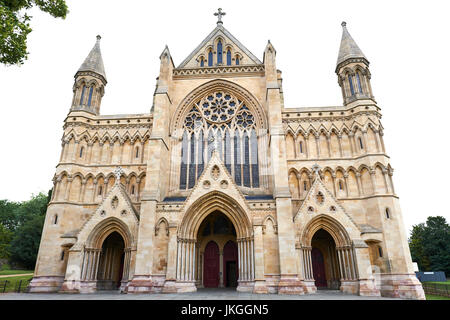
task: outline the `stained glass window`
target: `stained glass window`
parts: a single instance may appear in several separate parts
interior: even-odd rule
[[[200,64],[201,67],[204,67],[204,59],[205,58],[201,57]]]
[[[203,157],[204,157],[203,152],[204,141],[203,136],[203,131],[200,131],[198,141],[198,161],[197,176],[197,180],[202,173],[204,168],[204,164]]]
[[[252,187],[254,188],[258,188],[259,186],[259,175],[258,154],[258,145],[256,133],[254,129],[252,130],[251,131],[251,159],[252,181]]]
[[[91,106],[91,103],[93,91],[93,86],[90,87],[90,88],[88,100],[88,106]]]
[[[244,137],[244,157],[243,170],[243,174],[244,186],[248,187],[252,186],[250,184],[250,157],[249,142],[249,138],[247,134],[245,134]]]
[[[225,165],[227,169],[230,174],[232,173],[231,168],[231,156],[232,152],[231,147],[231,142],[229,130],[227,129],[225,133],[225,142],[224,146],[225,152]]]
[[[222,64],[222,44],[221,40],[219,40],[217,46],[217,62],[218,64]]]
[[[188,157],[187,159],[188,153],[188,141],[187,132],[185,131],[183,135],[182,146],[181,160],[180,181],[180,189],[186,189],[187,175],[187,167]]]
[[[235,132],[234,141],[234,154],[235,180],[236,184],[241,185],[241,146],[240,139],[238,131]]]
[[[208,54],[208,66],[213,66],[213,54],[211,49]]]
[[[227,65],[231,65],[231,51],[229,48],[227,51]]]
[[[355,94],[353,86],[352,77],[351,75],[348,75],[348,78],[350,87],[351,95],[354,95]]]
[[[239,58],[237,55],[235,61],[236,61],[236,65],[239,65],[240,61],[239,62]]]
[[[362,93],[362,87],[361,85],[359,72],[356,73],[357,78],[358,88],[359,88],[359,92]]]
[[[196,100],[184,119],[184,130],[181,151],[180,189],[185,190],[193,187],[203,171],[207,163],[211,159],[213,151],[217,148],[218,155],[225,165],[230,174],[234,175],[236,184],[255,188],[259,188],[258,144],[255,119],[253,113],[242,100],[227,91],[223,90],[205,94],[203,98]]]
[[[84,94],[86,86],[83,85],[82,92],[80,100],[80,105],[82,105],[83,104]]]

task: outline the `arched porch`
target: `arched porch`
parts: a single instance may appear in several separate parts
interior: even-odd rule
[[[344,292],[357,294],[359,286],[358,281],[359,277],[357,259],[357,255],[353,243],[344,227],[336,220],[331,217],[324,215],[320,215],[309,222],[306,226],[300,238],[301,248],[301,263],[303,266],[303,275],[310,292],[314,292],[318,289],[338,289]]]
[[[112,217],[103,221],[92,230],[81,253],[82,254],[80,280],[81,284],[80,291],[88,292],[99,290],[109,290],[124,289],[128,281],[130,269],[131,251],[131,247],[132,239],[131,234],[127,226],[117,218]]]
[[[236,286],[238,291],[252,291],[254,281],[254,244],[250,221],[245,211],[237,202],[227,195],[218,191],[213,191],[197,200],[187,211],[179,228],[178,234],[176,270],[176,280],[178,291],[194,291],[198,288],[211,286],[209,282],[205,284],[206,276],[214,278],[218,270],[217,281],[217,287]],[[213,251],[216,244],[218,256],[210,259],[207,249]],[[218,263],[217,267],[210,268],[204,263]],[[230,279],[234,283],[230,286]],[[238,274],[233,274],[234,270]]]

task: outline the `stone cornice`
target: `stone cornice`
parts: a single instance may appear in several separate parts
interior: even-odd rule
[[[375,115],[379,119],[381,119],[380,109],[375,105],[359,105],[348,109],[340,107],[333,109],[329,107],[324,107],[322,111],[318,108],[306,109],[293,109],[292,111],[288,109],[283,109],[282,114],[282,123],[305,122],[315,122],[338,121],[350,121],[360,116],[368,116]]]
[[[319,162],[324,161],[328,162],[332,161],[347,160],[352,161],[357,160],[368,157],[375,156],[381,156],[390,159],[390,158],[387,154],[383,153],[372,153],[370,154],[364,154],[359,156],[351,157],[339,157],[331,158],[333,157],[321,158],[315,158],[295,159],[287,159],[287,162],[309,162],[307,161],[314,162]]]
[[[200,78],[209,77],[215,77],[219,74],[221,77],[225,77],[228,75],[235,77],[238,76],[263,76],[265,73],[265,68],[263,64],[259,65],[250,65],[228,66],[201,67],[195,68],[187,68],[173,69],[173,79],[193,78],[200,77]]]

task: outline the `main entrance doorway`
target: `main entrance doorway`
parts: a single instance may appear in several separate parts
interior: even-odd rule
[[[214,211],[203,221],[199,229],[198,235],[198,239],[200,246],[200,259],[202,268],[198,285],[206,288],[229,287],[237,287],[238,281],[238,248],[236,242],[236,232],[232,223],[224,214],[219,211]]]

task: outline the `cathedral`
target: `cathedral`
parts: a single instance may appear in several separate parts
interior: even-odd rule
[[[260,61],[222,25],[224,13],[220,8],[216,14],[218,24],[197,47],[176,67],[167,45],[160,56],[160,69],[149,113],[140,114],[102,115],[100,108],[107,81],[100,48],[100,36],[75,75],[71,107],[64,121],[61,153],[54,177],[52,198],[48,206],[34,276],[29,286],[30,292],[88,293],[103,290],[117,290],[126,294],[176,293],[191,292],[201,288],[229,287],[241,292],[291,294],[314,294],[318,290],[331,289],[354,295],[425,299],[423,288],[414,273],[398,198],[393,185],[393,172],[383,139],[380,108],[374,99],[368,60],[342,23],[342,36],[335,70],[343,99],[343,106],[291,108],[284,105],[281,71],[276,68],[276,50],[269,40]]]

